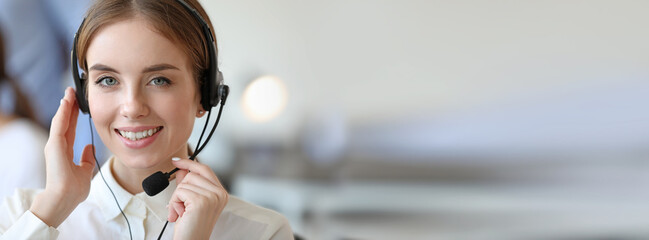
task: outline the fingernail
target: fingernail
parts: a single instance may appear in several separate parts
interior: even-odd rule
[[[60,101],[60,105],[62,105],[64,100],[62,98]]]
[[[181,159],[178,157],[172,157],[171,160],[174,161],[178,161]]]

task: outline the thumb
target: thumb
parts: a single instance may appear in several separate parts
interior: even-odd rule
[[[80,162],[80,167],[89,172],[92,172],[95,166],[96,162],[94,154],[94,146],[90,144],[89,144],[84,147],[81,157]]]
[[[179,184],[180,184],[188,173],[188,171],[186,170],[182,170],[182,169],[176,172],[176,183]]]

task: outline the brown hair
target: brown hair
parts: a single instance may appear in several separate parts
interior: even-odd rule
[[[20,90],[18,86],[12,79],[6,71],[5,67],[6,65],[5,57],[6,55],[2,32],[0,30],[0,87],[4,87],[4,82],[10,87],[10,91],[14,93],[14,99],[13,113],[17,116],[22,118],[26,118],[36,122],[36,118],[27,98]]]
[[[180,44],[182,49],[191,60],[193,75],[197,81],[202,78],[204,72],[209,66],[207,43],[200,24],[190,12],[186,9],[176,0],[98,0],[91,6],[86,15],[85,23],[79,33],[77,47],[77,59],[79,59],[80,67],[87,73],[87,64],[85,60],[88,48],[94,34],[101,29],[101,27],[109,24],[134,17],[141,16],[148,20],[155,30],[173,42]],[[186,3],[196,10],[199,14],[207,23],[210,28],[213,29],[211,22],[205,11],[197,0],[185,0]],[[212,39],[217,39],[213,35]],[[197,82],[199,87],[201,83]]]

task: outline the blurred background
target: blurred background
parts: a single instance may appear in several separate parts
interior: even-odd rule
[[[279,211],[288,216],[295,231],[310,239],[649,239],[649,193],[644,189],[649,183],[649,114],[642,110],[649,97],[649,18],[647,1],[397,1],[382,0],[322,1],[240,1],[203,1],[215,25],[223,71],[234,92],[226,108],[220,136],[216,171],[229,168],[233,194]],[[257,101],[247,98],[257,84],[275,82]],[[268,108],[279,108],[274,116]]]
[[[299,1],[295,0],[201,0],[213,22],[219,45],[219,64],[232,91],[216,135],[200,156],[228,185],[231,193],[251,202],[270,208],[286,215],[296,233],[308,239],[649,239],[649,193],[644,187],[649,185],[649,114],[642,110],[645,102],[649,102],[649,1],[565,0],[496,1],[362,0]],[[202,121],[195,124],[195,131],[201,133]]]

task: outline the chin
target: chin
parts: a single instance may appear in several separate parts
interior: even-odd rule
[[[146,155],[143,154],[135,155],[124,154],[120,156],[117,156],[123,164],[129,168],[136,169],[145,169],[154,168],[161,163],[161,157],[158,156]]]

